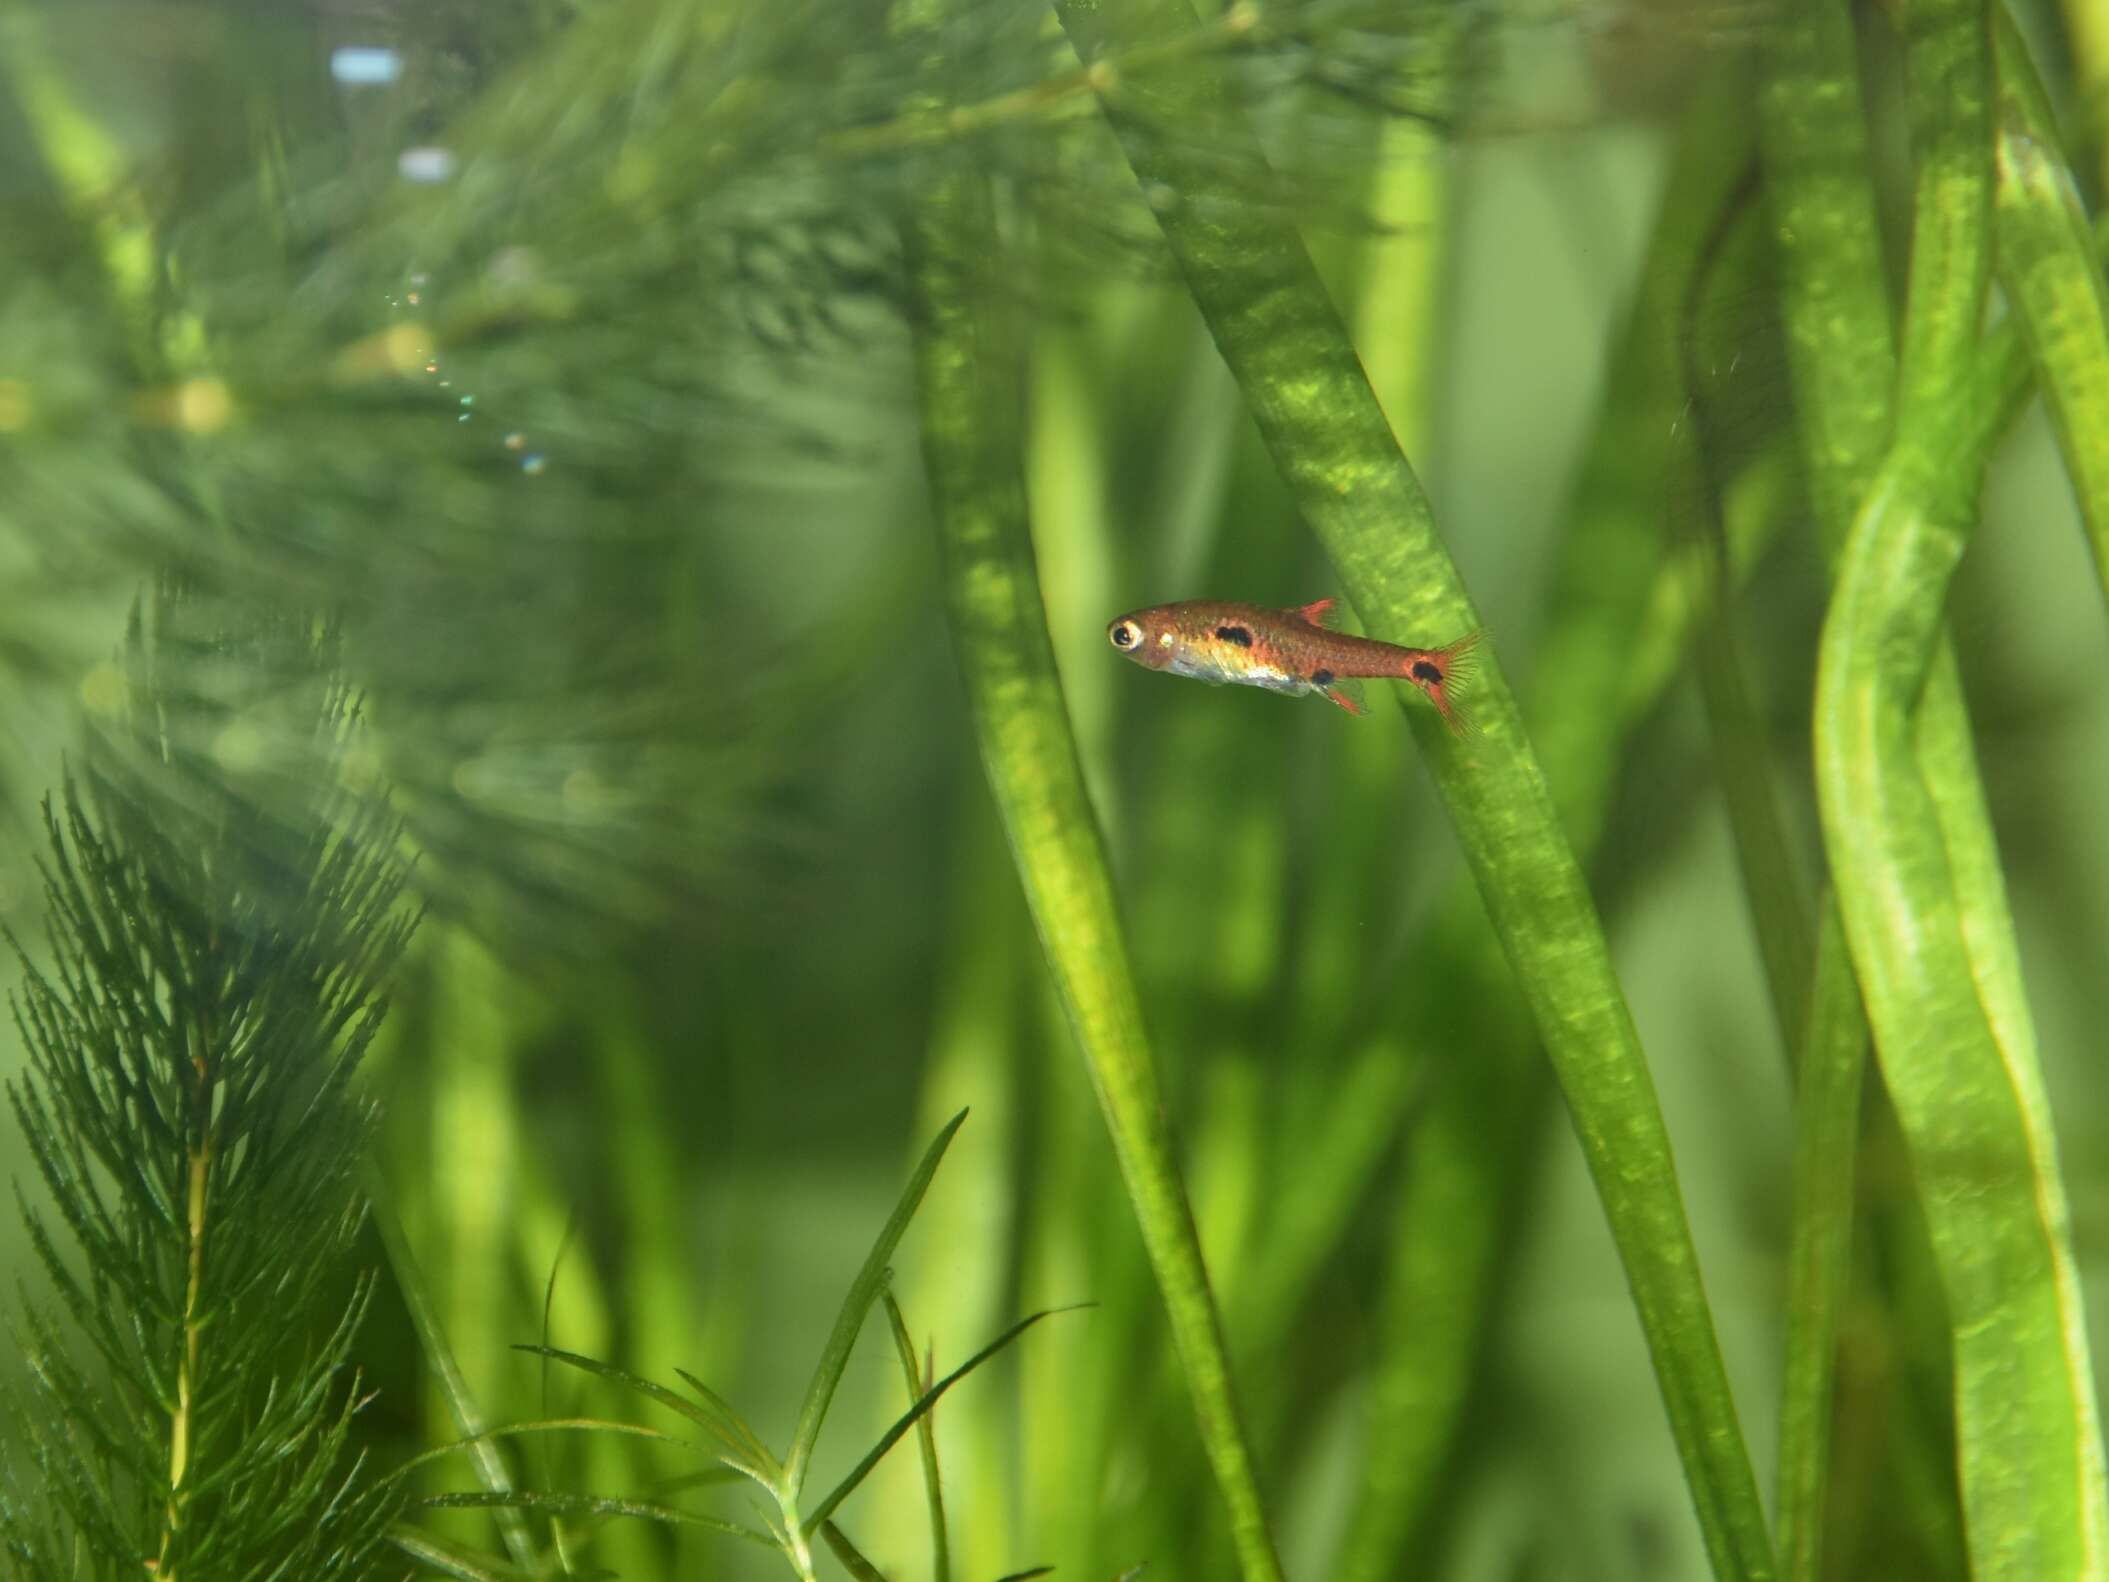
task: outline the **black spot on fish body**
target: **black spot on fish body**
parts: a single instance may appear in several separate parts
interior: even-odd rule
[[[1431,661],[1423,660],[1414,663],[1411,673],[1414,679],[1430,683],[1440,683],[1444,678],[1441,668]]]
[[[1334,674],[1330,669],[1320,668],[1312,673],[1311,680],[1314,685],[1322,688],[1331,686],[1335,678]]]
[[[1224,625],[1215,629],[1215,636],[1219,639],[1249,649],[1252,645],[1253,640],[1251,632],[1245,627],[1233,625]]]

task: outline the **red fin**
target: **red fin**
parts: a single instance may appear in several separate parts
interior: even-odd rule
[[[1402,665],[1403,675],[1426,694],[1439,712],[1453,735],[1463,738],[1473,730],[1468,716],[1452,695],[1452,688],[1470,677],[1475,668],[1475,651],[1481,635],[1475,630],[1440,650],[1408,650]]]
[[[1325,695],[1343,709],[1353,715],[1359,716],[1365,713],[1365,708],[1340,688],[1338,686],[1326,689]]]
[[[1300,618],[1310,625],[1329,629],[1334,624],[1330,615],[1337,601],[1332,598],[1324,598],[1297,608],[1294,613]]]

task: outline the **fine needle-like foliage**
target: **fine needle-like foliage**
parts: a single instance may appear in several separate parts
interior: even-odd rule
[[[391,1503],[349,1444],[361,1392],[347,1362],[372,1286],[346,1263],[363,1214],[354,1174],[369,1115],[349,1078],[382,1018],[381,987],[409,932],[395,823],[380,795],[340,789],[334,769],[356,722],[325,636],[284,618],[232,619],[171,589],[157,597],[127,650],[130,707],[45,810],[48,952],[22,953],[24,980],[12,1000],[30,1063],[8,1095],[42,1187],[17,1184],[38,1262],[59,1301],[25,1306],[20,1333],[35,1384],[11,1414],[29,1458],[0,1502],[0,1573],[30,1582],[65,1576],[299,1581],[370,1576]],[[232,731],[287,755],[234,775],[203,750]],[[268,666],[305,684],[265,697],[240,689]],[[259,800],[255,780],[285,775],[307,791]]]

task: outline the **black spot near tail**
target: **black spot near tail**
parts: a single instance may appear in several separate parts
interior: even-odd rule
[[[1253,640],[1251,632],[1243,626],[1226,625],[1215,628],[1215,636],[1219,639],[1244,648],[1250,648]]]
[[[1313,672],[1310,679],[1314,685],[1322,688],[1331,686],[1335,678],[1334,673],[1328,669],[1321,668]]]
[[[1474,653],[1480,634],[1473,632],[1440,649],[1421,651],[1407,662],[1404,674],[1434,705],[1453,734],[1461,737],[1470,733],[1471,727],[1465,712],[1451,695],[1451,689],[1471,673]]]

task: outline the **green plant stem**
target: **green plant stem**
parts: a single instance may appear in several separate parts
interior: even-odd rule
[[[1479,731],[1468,743],[1446,743],[1432,720],[1415,711],[1418,733],[1485,903],[1560,1079],[1635,1295],[1713,1565],[1721,1578],[1769,1577],[1770,1543],[1719,1352],[1653,1086],[1595,912],[1496,658],[1491,652],[1471,690]],[[1406,644],[1447,641],[1478,624],[1413,471],[1399,449],[1299,238],[1249,201],[1267,168],[1213,64],[1202,60],[1180,73],[1102,80],[1101,101],[1133,169],[1158,200],[1151,207],[1282,476],[1330,557],[1369,633]],[[1192,26],[1185,0],[1059,0],[1057,13],[1084,63]]]
[[[987,774],[1066,1014],[1085,1057],[1166,1308],[1207,1453],[1229,1513],[1240,1565],[1247,1582],[1268,1582],[1281,1576],[1232,1388],[1229,1364],[1144,1032],[1098,827],[1086,794],[1051,649],[1035,572],[1013,421],[1017,391],[1001,326],[982,316],[1000,312],[1003,293],[990,288],[994,234],[987,192],[963,175],[937,189],[907,239],[915,288],[916,352],[926,463],[941,542],[949,615]]]
[[[1968,540],[1985,459],[1981,418],[1957,399],[1969,386],[1989,267],[1992,142],[1988,11],[1968,0],[1928,0],[1913,7],[1907,65],[1918,170],[1910,288],[1903,337],[1896,437],[1855,520],[1823,638],[1817,695],[1816,766],[1822,821],[1845,927],[1887,1083],[1906,1137],[1948,1303],[1954,1359],[1959,1468],[1973,1573],[1981,1580],[2104,1575],[2109,1520],[2099,1428],[2062,1195],[1993,845],[1968,776],[1969,740],[1959,702],[1913,722],[1922,688],[1954,695],[1954,661],[1939,639],[1945,592]]]
[[[188,1261],[183,1318],[183,1352],[178,1369],[176,1405],[170,1423],[169,1492],[159,1568],[173,1581],[177,1571],[168,1564],[169,1550],[182,1528],[201,1355],[203,1316],[201,1309],[207,1207],[211,1170],[212,1151],[209,1133],[194,1140],[188,1154],[185,1226]],[[210,1047],[201,1037],[196,1066],[201,1087],[197,1106],[209,1122],[212,1107],[206,1050]]]

